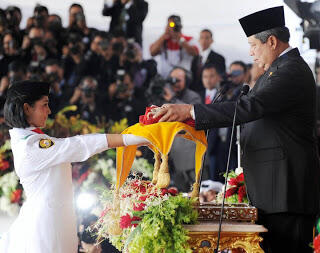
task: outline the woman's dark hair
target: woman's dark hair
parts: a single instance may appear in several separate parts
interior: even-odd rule
[[[48,96],[49,92],[49,84],[45,82],[21,81],[12,84],[8,91],[6,101],[4,107],[4,119],[8,126],[13,127],[21,128],[25,128],[30,126],[25,115],[23,107],[24,103],[31,105],[29,106],[34,106],[35,102],[39,100],[44,96]]]

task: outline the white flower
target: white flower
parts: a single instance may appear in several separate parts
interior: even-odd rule
[[[15,203],[11,203],[10,199],[8,197],[4,196],[3,195],[0,199],[0,210],[1,210],[7,213],[8,215],[13,216],[17,215],[18,214],[20,209],[19,205]]]
[[[235,171],[236,175],[241,175],[239,174],[243,173],[243,168],[242,167],[238,167],[238,169],[237,167]]]

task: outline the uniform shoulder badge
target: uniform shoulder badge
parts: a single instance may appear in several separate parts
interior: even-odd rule
[[[52,140],[48,139],[40,139],[39,144],[39,148],[41,148],[45,149],[50,147],[54,145],[54,142]]]
[[[274,72],[269,72],[269,78],[273,73]]]

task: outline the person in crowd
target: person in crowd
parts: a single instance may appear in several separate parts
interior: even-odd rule
[[[200,198],[200,203],[208,202],[212,202],[216,200],[216,196],[223,188],[223,184],[219,182],[217,182],[210,180],[206,180],[201,182],[199,200]]]
[[[94,134],[82,135],[66,138],[54,138],[43,133],[40,128],[44,127],[50,111],[48,104],[49,83],[28,81],[15,82],[9,89],[5,105],[4,113],[6,122],[10,127],[11,146],[14,158],[15,170],[25,191],[27,199],[22,207],[19,215],[6,234],[0,240],[0,252],[6,253],[15,252],[52,253],[77,252],[78,246],[76,220],[72,202],[73,194],[71,172],[71,162],[78,162],[86,160],[93,155],[114,147],[132,145],[144,145],[148,143],[146,139],[132,135],[108,134]]]
[[[11,31],[5,31],[3,35],[1,40],[2,42],[3,52],[0,59],[0,78],[1,78],[7,75],[8,69],[8,65],[13,61],[20,60],[19,46],[18,43],[17,39]]]
[[[174,67],[170,73],[170,77],[175,79],[176,81],[177,82],[171,84],[171,86],[166,86],[164,89],[165,93],[163,97],[166,102],[169,103],[181,104],[184,103],[201,103],[201,99],[199,95],[195,92],[189,89],[188,87],[192,81],[192,77],[190,72],[189,72],[185,69],[181,67]]]
[[[198,55],[199,51],[195,41],[191,36],[187,36],[182,33],[182,22],[180,16],[174,15],[169,16],[167,25],[165,31],[150,47],[150,52],[151,56],[160,55],[160,59],[158,63],[158,72],[163,78],[167,78],[174,66],[178,66],[190,71],[191,67],[192,60],[194,56]]]
[[[67,29],[67,33],[78,33],[81,37],[82,43],[83,43],[85,47],[85,51],[90,47],[91,39],[93,35],[97,30],[98,29],[87,27],[86,20],[86,19],[83,8],[80,4],[75,3],[70,6],[69,11],[69,23]]]
[[[113,121],[118,121],[126,117],[128,121],[128,125],[136,124],[139,120],[139,116],[144,114],[147,104],[145,98],[137,97],[135,87],[134,89],[133,77],[131,74],[120,69],[117,73],[116,81],[109,86],[109,97],[110,105],[108,109],[108,114]]]
[[[131,38],[141,46],[142,46],[142,40],[143,22],[147,16],[148,10],[148,3],[144,0],[104,0],[104,6],[102,12],[102,16],[110,16],[111,20],[109,30],[109,32],[113,34],[115,31],[120,30],[124,32],[127,39]]]
[[[51,87],[49,97],[49,106],[51,110],[50,118],[54,118],[57,112],[69,103],[68,99],[66,95],[67,92],[65,92],[68,87],[66,87],[66,81],[64,78],[64,71],[59,60],[55,59],[48,59],[45,63],[45,76],[44,80],[45,80],[50,83]]]
[[[238,103],[236,125],[244,124],[241,132],[242,152],[242,165],[244,169],[244,176],[250,203],[258,208],[259,216],[258,223],[264,225],[269,231],[263,235],[262,246],[265,252],[312,252],[311,244],[313,237],[313,229],[319,209],[320,191],[320,185],[318,181],[320,177],[319,160],[315,133],[316,121],[316,87],[312,72],[299,53],[298,49],[290,47],[289,42],[290,33],[285,24],[283,6],[263,10],[244,17],[239,20],[247,36],[250,47],[250,54],[265,72],[257,81],[252,90],[246,95],[242,95],[238,102],[234,101],[223,102],[209,105],[198,104],[194,105],[164,105],[153,117],[161,117],[159,122],[168,121],[183,121],[189,118],[195,119],[196,129],[204,129],[231,126],[236,104]]]
[[[260,67],[257,63],[253,63],[251,68],[250,71],[250,81],[248,83],[250,87],[250,89],[252,89],[259,78],[259,77],[263,75],[265,71],[264,70],[264,69]]]
[[[194,143],[189,141],[182,138],[175,138],[170,152],[169,157],[172,162],[172,166],[174,169],[173,180],[181,192],[182,191],[189,191],[192,184],[194,180],[194,157],[187,154],[195,154],[195,147]],[[190,73],[186,70],[180,67],[176,67],[170,72],[170,77],[177,82],[173,82],[169,85],[164,88],[164,100],[168,103],[180,104],[191,103],[201,103],[201,99],[199,95],[195,92],[189,89],[188,85],[192,82]]]
[[[5,16],[6,22],[5,22],[7,26],[6,28],[12,32],[14,36],[17,40],[17,44],[20,46],[23,38],[23,33],[20,29],[20,25],[22,17],[21,11],[19,7],[15,6],[8,6],[5,10]],[[2,33],[0,33],[0,34],[4,34]]]
[[[208,29],[203,29],[200,33],[199,43],[200,45],[200,52],[198,56],[195,56],[192,62],[192,71],[194,79],[194,80],[190,88],[196,91],[200,91],[203,87],[201,75],[202,69],[206,64],[211,64],[215,65],[216,68],[220,75],[222,75],[226,72],[225,59],[223,56],[214,51],[213,51],[212,47],[213,41],[214,43],[212,31]]]
[[[207,158],[209,161],[209,178],[214,181],[219,182],[224,182],[223,174],[224,174],[226,165],[225,160],[227,153],[226,149],[221,147],[226,140],[221,138],[221,136],[219,133],[220,129],[215,128],[209,130],[207,138],[208,141]],[[205,89],[199,92],[203,104],[210,104],[215,100],[213,99],[218,99],[218,101],[222,101],[226,99],[225,96],[218,98],[219,95],[220,85],[222,82],[222,77],[214,64],[209,63],[203,67],[202,76],[202,82]]]
[[[106,96],[102,96],[97,92],[98,88],[98,82],[94,77],[87,76],[82,79],[79,86],[75,90],[73,95],[70,100],[70,104],[74,104],[77,105],[78,110],[74,113],[77,115],[80,115],[81,119],[85,120],[93,124],[97,125],[101,125],[102,122],[107,122],[108,118],[107,117],[108,101]]]

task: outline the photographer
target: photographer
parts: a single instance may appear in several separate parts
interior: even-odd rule
[[[103,9],[102,14],[104,16],[111,16],[111,20],[110,25],[109,32],[113,33],[117,30],[122,30],[125,34],[126,38],[132,38],[138,43],[142,46],[142,28],[143,30],[142,24],[148,12],[148,3],[143,0],[105,0]]]
[[[111,65],[109,62],[111,56],[110,53],[111,46],[110,45],[110,35],[105,32],[96,32],[93,37],[92,41],[90,45],[90,49],[86,53],[83,60],[80,64],[79,69],[80,67],[79,73],[83,76],[94,76],[97,80],[100,88],[101,86],[105,88],[111,81],[112,72]]]
[[[66,96],[69,98],[73,95],[74,89],[80,81],[81,77],[81,66],[83,59],[83,52],[85,47],[81,40],[81,36],[77,33],[70,33],[68,39],[68,43],[64,46],[63,50],[62,63],[62,67],[64,70],[65,88]]]
[[[191,67],[192,60],[194,56],[198,55],[199,52],[195,41],[192,37],[182,34],[182,27],[181,18],[176,15],[169,16],[167,25],[164,34],[150,46],[150,52],[151,56],[160,55],[160,59],[159,64],[158,71],[161,76],[165,78],[167,77],[174,66],[178,66],[190,71]]]
[[[16,60],[11,62],[8,66],[8,71],[7,75],[6,75],[1,78],[0,85],[0,106],[1,110],[0,115],[2,115],[2,112],[8,89],[10,84],[17,81],[22,81],[26,79],[26,68],[24,64],[20,61]]]
[[[5,32],[2,38],[3,53],[1,58],[0,61],[0,78],[7,75],[8,70],[8,66],[12,61],[19,60],[20,58],[18,47],[17,40],[13,34],[9,31],[8,31],[6,32]]]
[[[181,104],[186,103],[201,103],[201,99],[199,95],[195,92],[189,89],[188,86],[189,85],[191,81],[191,77],[189,73],[184,69],[180,67],[176,67],[171,71],[170,76],[171,78],[175,78],[177,81],[169,87],[165,87],[164,89],[165,93],[163,97],[167,103]]]
[[[20,29],[20,25],[22,17],[21,11],[19,7],[15,6],[8,6],[5,11],[5,18],[6,28],[12,32],[16,38],[17,40],[18,45],[20,45],[22,41],[23,35],[22,31]],[[0,34],[4,34],[2,33],[0,32]]]
[[[86,19],[83,8],[80,4],[72,4],[69,9],[69,24],[67,30],[67,34],[74,33],[78,33],[81,37],[80,41],[81,40],[85,47],[85,52],[89,47],[91,42],[91,38],[94,32],[98,31],[97,30],[93,28],[88,28],[86,23]]]
[[[55,59],[48,59],[45,63],[45,80],[50,83],[51,87],[49,97],[49,105],[51,109],[51,113],[50,117],[54,117],[57,112],[66,105],[68,104],[68,101],[66,96],[67,92],[65,92],[65,84],[66,82],[64,78],[63,79],[64,72],[59,61]]]
[[[135,43],[131,40],[128,40],[127,46],[124,52],[121,56],[121,61],[120,63],[123,68],[133,76],[134,86],[137,92],[142,93],[149,85],[150,80],[154,77],[157,72],[156,63],[153,59],[145,60],[142,59],[142,52],[141,48],[139,44]]]
[[[97,91],[98,82],[95,78],[88,76],[82,79],[79,86],[75,90],[73,95],[70,100],[70,104],[75,104],[78,108],[75,114],[79,114],[82,119],[94,124],[98,125],[102,123],[107,121],[106,114],[106,102],[101,101],[103,100],[98,96]]]
[[[133,77],[130,73],[124,72],[126,71],[121,69],[117,71],[116,82],[109,85],[109,98],[111,102],[109,109],[109,114],[112,120],[118,121],[124,118],[128,118],[128,125],[131,125],[137,123],[139,119],[139,116],[144,114],[146,105],[147,107],[146,99],[144,98],[137,97],[135,87],[134,89]]]

